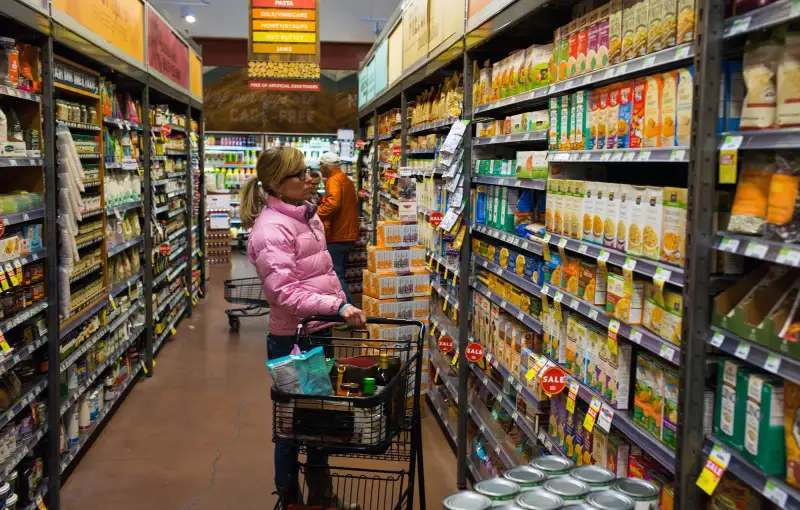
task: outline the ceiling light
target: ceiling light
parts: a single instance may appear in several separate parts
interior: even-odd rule
[[[188,23],[193,23],[197,20],[194,14],[194,10],[188,6],[184,5],[181,8],[181,17]]]
[[[194,23],[196,20],[195,16],[190,14],[186,16],[185,19],[187,23]]]

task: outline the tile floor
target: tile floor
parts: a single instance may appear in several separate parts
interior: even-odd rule
[[[266,318],[242,320],[240,334],[230,334],[224,309],[232,307],[223,300],[222,282],[228,278],[254,276],[254,272],[244,257],[235,256],[233,266],[212,266],[209,291],[194,310],[194,317],[182,320],[175,337],[168,341],[158,354],[153,378],[141,378],[62,487],[62,508],[66,510],[266,510],[274,507],[272,413],[269,395],[270,381],[265,364]],[[426,404],[423,425],[426,499],[428,508],[440,508],[443,496],[456,490],[455,457],[430,408]]]

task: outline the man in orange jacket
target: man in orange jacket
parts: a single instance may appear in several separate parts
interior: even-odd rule
[[[345,278],[345,272],[349,254],[360,235],[357,200],[354,184],[348,176],[342,171],[339,156],[331,152],[325,152],[320,159],[320,168],[326,180],[325,193],[319,204],[317,213],[324,223],[326,234],[327,246],[333,260],[334,268],[349,304],[354,302]]]

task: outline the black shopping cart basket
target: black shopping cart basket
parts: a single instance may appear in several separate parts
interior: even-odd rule
[[[271,390],[273,406],[273,441],[296,448],[306,454],[312,449],[325,458],[331,456],[391,461],[385,469],[377,469],[372,461],[369,469],[360,469],[351,462],[345,467],[298,464],[290,475],[292,482],[283,488],[276,508],[290,510],[317,508],[357,508],[361,510],[413,509],[415,481],[419,490],[421,507],[425,509],[420,409],[420,393],[422,380],[424,324],[419,321],[397,319],[367,318],[367,331],[351,331],[340,337],[331,336],[326,327],[323,334],[306,332],[327,323],[342,323],[339,316],[316,316],[304,320],[298,327],[296,343],[304,351],[321,346],[329,360],[332,395],[313,395],[286,391],[274,383]],[[360,391],[365,378],[375,378],[381,354],[388,354],[390,381],[371,396],[363,396]],[[281,381],[291,381],[291,369],[290,374]]]
[[[259,278],[245,278],[243,279],[233,279],[225,281],[224,297],[227,302],[248,305],[244,307],[224,310],[228,317],[230,330],[233,332],[238,332],[240,327],[240,318],[247,317],[257,317],[269,314],[269,307],[264,295],[262,283]]]

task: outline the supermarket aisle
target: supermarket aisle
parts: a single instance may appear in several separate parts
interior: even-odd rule
[[[227,278],[252,276],[254,272],[243,256],[234,256],[234,266],[213,266],[208,293],[195,310],[193,318],[182,321],[174,338],[166,343],[156,358],[155,377],[139,381],[62,488],[62,508],[69,510],[137,510],[142,508],[172,510],[264,510],[274,507],[272,461],[273,449],[268,373],[264,363],[266,320],[242,321],[239,335],[230,335],[224,309],[230,306],[223,300],[222,281]],[[423,429],[427,498],[430,508],[438,508],[444,495],[455,490],[455,456],[426,404]]]

